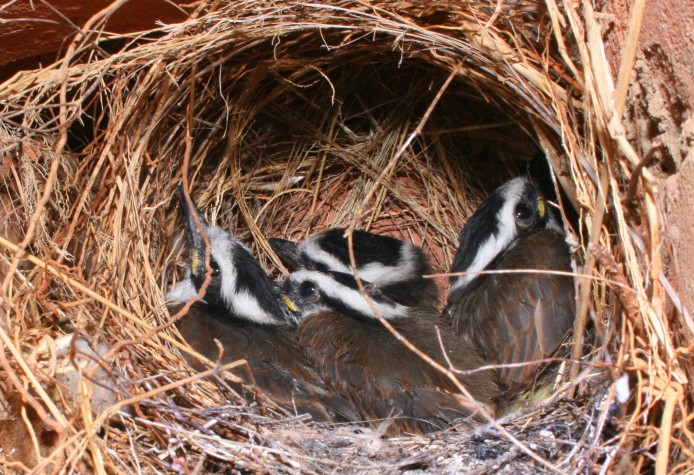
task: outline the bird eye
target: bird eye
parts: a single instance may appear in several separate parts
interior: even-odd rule
[[[211,259],[210,262],[210,266],[212,269],[212,276],[217,276],[219,275],[221,271],[219,266],[215,260]]]
[[[532,216],[532,209],[524,203],[519,203],[515,209],[514,215],[516,219],[522,224],[527,225]]]
[[[314,283],[309,281],[306,281],[301,284],[299,291],[301,296],[304,297],[309,297],[313,295],[317,292],[317,289]]]

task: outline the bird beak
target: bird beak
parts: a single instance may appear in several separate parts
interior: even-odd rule
[[[538,201],[537,202],[537,206],[540,218],[543,219],[545,218],[546,210],[546,206],[545,201],[543,197],[539,197]]]
[[[286,318],[288,323],[292,325],[297,325],[299,322],[301,316],[298,308],[296,304],[288,297],[284,295],[280,295],[279,298],[284,304],[283,312]]]
[[[298,308],[292,300],[285,296],[281,296],[281,299],[287,307],[291,312],[296,313],[298,312]]]
[[[179,199],[181,203],[181,211],[191,259],[191,272],[193,276],[197,276],[204,275],[206,271],[205,258],[205,250],[206,248],[204,235],[208,224],[200,211],[192,200],[189,203],[186,199],[182,186],[178,186]]]
[[[268,241],[273,250],[280,258],[283,263],[287,266],[290,271],[294,271],[301,267],[301,264],[298,253],[298,244],[292,241],[276,238],[269,238]]]

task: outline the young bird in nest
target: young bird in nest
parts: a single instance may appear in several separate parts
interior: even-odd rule
[[[546,203],[535,185],[528,178],[516,178],[500,186],[479,207],[464,226],[450,273],[468,273],[451,277],[448,300],[444,316],[465,344],[472,344],[486,360],[494,364],[536,363],[498,369],[499,384],[505,391],[504,399],[508,400],[533,387],[547,366],[542,359],[565,356],[562,344],[572,327],[575,316],[574,280],[571,276],[553,274],[542,271],[572,272],[570,253],[563,230],[547,209]],[[522,269],[530,272],[517,273],[497,271]],[[496,271],[485,274],[480,271]]]
[[[356,269],[352,268],[349,251],[349,244],[344,228],[333,228],[298,242],[296,242],[271,237],[268,242],[290,271],[305,269],[310,270],[356,274],[363,280],[369,282],[372,288],[397,303],[410,307],[418,307],[420,311],[435,312],[439,309],[438,287],[433,279],[423,277],[433,273],[427,257],[421,249],[410,242],[393,237],[355,230],[352,235],[353,247]]]
[[[177,323],[178,330],[191,347],[212,361],[217,361],[219,350],[215,340],[222,345],[224,351],[221,365],[244,358],[248,362],[248,371],[236,371],[247,384],[254,384],[280,406],[294,413],[311,415],[314,421],[354,420],[358,418],[347,401],[330,393],[321,382],[297,342],[294,322],[273,291],[272,282],[248,249],[228,232],[220,228],[209,226],[194,203],[189,204],[179,187],[179,195],[189,251],[189,266],[185,279],[174,286],[167,296],[172,315],[197,294],[208,275],[205,259],[206,244],[203,235],[207,236],[210,248],[209,283],[203,295]],[[189,363],[197,369],[207,369],[199,362],[189,357]]]
[[[299,319],[298,338],[302,347],[329,387],[338,394],[346,398],[369,420],[387,420],[385,434],[390,436],[405,433],[424,433],[444,429],[457,422],[472,423],[480,417],[479,408],[493,415],[493,401],[498,392],[492,371],[475,371],[457,376],[459,383],[465,387],[476,401],[463,395],[457,385],[444,374],[422,359],[400,341],[377,319],[372,307],[384,317],[403,337],[444,367],[452,366],[461,371],[474,370],[485,364],[471,345],[462,344],[448,327],[440,327],[440,340],[436,328],[440,313],[422,311],[393,301],[366,282],[370,303],[359,290],[352,274],[310,270],[299,270],[289,275],[279,286],[284,301]]]

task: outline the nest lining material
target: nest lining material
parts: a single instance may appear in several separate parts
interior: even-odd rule
[[[336,5],[258,2],[204,3],[185,23],[127,39],[127,45],[108,54],[94,42],[103,18],[96,16],[87,38],[78,36],[62,63],[21,74],[0,86],[2,100],[2,204],[9,219],[3,235],[2,340],[9,353],[2,367],[32,391],[22,394],[48,410],[65,451],[49,451],[22,463],[114,472],[200,466],[210,470],[317,472],[335,469],[490,469],[505,462],[522,471],[530,443],[538,466],[568,470],[624,463],[637,472],[648,466],[653,453],[657,470],[681,468],[692,440],[686,424],[689,387],[675,348],[688,342],[673,339],[670,332],[683,325],[661,283],[658,220],[649,172],[645,169],[635,211],[618,200],[638,159],[615,123],[609,80],[591,10],[532,1],[499,4],[499,8],[451,2],[341,2]],[[580,218],[572,226],[589,274],[598,263],[597,279],[580,282],[579,315],[591,315],[595,324],[594,348],[578,373],[575,403],[556,401],[501,422],[518,439],[518,446],[492,427],[469,434],[445,433],[434,445],[416,437],[377,442],[379,459],[373,459],[374,435],[314,427],[279,412],[263,399],[250,411],[218,378],[192,373],[180,357],[181,345],[173,327],[148,331],[169,321],[162,297],[177,269],[179,227],[174,189],[183,180],[191,183],[191,194],[213,222],[232,228],[269,269],[282,268],[266,242],[268,236],[297,238],[340,224],[408,238],[423,246],[441,273],[449,266],[461,226],[485,195],[505,179],[523,173],[538,150],[544,153],[564,194],[561,210],[577,209]],[[109,412],[91,415],[86,397],[78,406],[37,390],[38,381],[52,385],[45,361],[33,356],[42,338],[55,338],[72,330],[107,343],[115,354],[120,393],[133,405],[134,417],[119,416],[106,425]],[[632,401],[623,406],[616,433],[608,437],[609,407],[619,406],[611,380],[627,372],[632,376]],[[500,452],[486,458],[472,449],[479,437],[495,440]],[[29,258],[14,254],[26,236]],[[8,382],[4,394],[18,390]],[[34,357],[34,367],[21,365]]]

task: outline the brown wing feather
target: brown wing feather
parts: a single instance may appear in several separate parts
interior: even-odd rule
[[[219,340],[224,349],[222,364],[246,358],[249,369],[240,368],[232,371],[248,384],[253,383],[280,406],[292,412],[311,414],[314,421],[328,422],[335,420],[347,420],[351,421],[359,419],[351,404],[342,398],[329,392],[309,363],[303,351],[298,344],[295,333],[275,327],[257,325],[241,321],[218,319],[203,306],[193,305],[187,315],[176,323],[179,331],[186,341],[197,351],[212,361],[217,361],[219,351],[214,339]],[[189,364],[198,369],[204,369],[199,362],[190,357]],[[243,388],[236,388],[250,400],[254,397],[251,393],[244,393]]]
[[[478,279],[459,296],[452,292],[446,314],[457,333],[477,347],[484,357],[497,364],[508,364],[537,361],[556,355],[562,342],[572,327],[575,314],[573,278],[569,277],[542,273],[509,273],[505,274],[490,274]],[[492,263],[487,269],[528,269],[566,271],[571,271],[569,252],[563,237],[554,231],[542,230],[531,234],[522,240]],[[513,389],[530,384],[539,371],[535,365],[525,365],[517,368],[504,368],[499,370],[500,380],[504,386]]]
[[[324,312],[310,316],[301,322],[298,333],[300,343],[326,383],[337,393],[348,399],[369,419],[394,419],[385,433],[391,435],[406,432],[419,433],[442,429],[457,420],[472,417],[475,405],[462,396],[451,381],[418,357],[397,340],[377,321],[358,320],[330,312]],[[406,338],[440,362],[443,358],[432,322],[415,320],[398,321],[397,328]],[[476,399],[490,407],[497,392],[492,373],[481,372],[459,378]],[[466,370],[482,366],[483,362],[471,347],[456,341],[448,350],[452,362],[460,369]],[[443,335],[444,342],[451,341],[453,335],[444,328]]]

